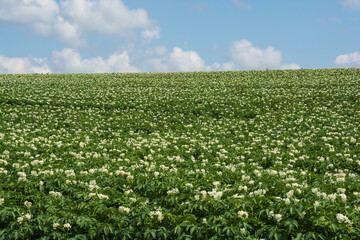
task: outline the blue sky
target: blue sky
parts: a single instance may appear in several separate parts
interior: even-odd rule
[[[87,72],[160,72],[270,69],[360,67],[360,0],[305,0],[301,1],[273,0],[149,0],[0,0],[0,73]]]

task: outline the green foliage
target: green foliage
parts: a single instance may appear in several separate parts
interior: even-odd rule
[[[360,69],[327,69],[323,70],[260,71],[229,72],[129,74],[68,74],[0,75],[0,239],[233,239],[360,239],[360,145]]]

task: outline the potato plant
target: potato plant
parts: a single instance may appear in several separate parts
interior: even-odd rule
[[[325,69],[321,70],[280,70],[224,72],[108,74],[60,74],[0,75],[0,239],[360,239],[360,69]]]

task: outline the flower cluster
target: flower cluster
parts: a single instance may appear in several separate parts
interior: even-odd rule
[[[62,195],[62,193],[54,191],[50,191],[49,194],[49,195],[53,195],[52,196],[60,198]]]
[[[243,211],[238,211],[238,213],[236,213],[240,216],[239,217],[244,219],[248,218],[249,214],[247,212]]]
[[[157,216],[158,221],[162,222],[160,221],[162,221],[164,217],[161,211],[157,210],[159,211],[151,211],[149,215],[151,219],[152,218],[155,216]]]
[[[71,229],[71,225],[69,223],[65,223],[63,226],[65,229],[70,230]]]
[[[130,212],[130,208],[122,206],[120,206],[119,209],[120,212],[129,213]]]
[[[32,202],[26,201],[25,200],[24,205],[29,208],[32,206]]]
[[[178,188],[177,188],[167,191],[167,194],[170,195],[174,195],[179,194],[179,192]]]
[[[349,218],[344,215],[340,213],[339,212],[336,216],[336,220],[337,219],[339,223],[345,223],[350,226],[354,223],[348,219]]]
[[[282,215],[280,214],[276,214],[272,211],[270,211],[268,215],[269,218],[273,218],[278,222],[280,222],[282,219]]]
[[[91,198],[97,197],[99,199],[103,199],[108,200],[109,198],[109,196],[102,194],[93,193],[89,193],[88,195],[90,199]]]
[[[17,218],[17,222],[21,224],[22,224],[24,220],[31,220],[33,216],[30,214],[28,213],[24,214],[26,213],[22,213],[20,217]]]

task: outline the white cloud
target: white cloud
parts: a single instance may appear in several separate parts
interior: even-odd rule
[[[49,22],[53,22],[56,16],[59,12],[59,6],[55,0],[0,0],[0,21],[23,24],[30,23],[37,23],[41,22],[44,23]]]
[[[155,27],[147,29],[141,32],[141,36],[144,41],[149,42],[153,40],[154,39],[158,39],[160,36],[160,27],[156,26]]]
[[[160,30],[154,20],[149,19],[147,12],[143,9],[130,9],[120,0],[62,0],[60,3],[62,13],[64,18],[68,19],[68,21],[75,25],[84,32],[89,32],[111,34],[117,34],[133,29],[144,29],[144,34],[147,39],[148,37],[157,38]]]
[[[58,4],[55,0],[2,0],[0,3],[0,22],[14,23],[25,28],[28,28],[38,34],[43,36],[56,38],[67,45],[77,47],[84,44],[84,40],[82,40],[80,34],[76,28],[64,19],[61,15],[61,10]]]
[[[357,9],[360,9],[360,0],[340,0],[340,4],[344,6],[345,7]]]
[[[215,63],[210,66],[208,66],[206,67],[206,71],[232,71],[237,70],[237,69],[234,63],[232,62],[226,62],[224,63]]]
[[[143,9],[130,9],[120,0],[61,0],[59,4],[56,0],[0,0],[0,22],[10,23],[14,23],[25,28],[29,28],[36,33],[43,36],[56,38],[68,46],[74,47],[78,47],[85,44],[84,35],[93,34],[126,35],[129,31],[138,32],[145,41],[150,41],[159,37],[160,29],[156,22],[148,17],[147,12]]]
[[[159,46],[157,47],[148,49],[144,52],[137,55],[137,64],[142,71],[157,72],[179,72],[198,71],[202,71],[206,70],[205,61],[199,56],[197,52],[193,51],[186,51],[178,47],[174,47],[171,52],[165,46]]]
[[[86,44],[85,40],[81,38],[80,33],[77,26],[73,25],[66,21],[61,17],[58,17],[57,21],[53,26],[53,31],[54,29],[53,35],[62,42],[69,46],[77,47],[82,46]]]
[[[281,51],[275,49],[271,46],[269,46],[265,49],[261,49],[253,46],[251,42],[245,39],[241,39],[243,40],[232,42],[230,49],[230,55],[231,59],[235,64],[240,66],[241,68],[250,69],[280,68],[281,66],[282,55]]]
[[[56,72],[75,73],[94,73],[117,72],[138,72],[138,69],[130,64],[130,59],[127,52],[125,51],[119,54],[115,54],[111,55],[108,59],[103,59],[102,57],[98,57],[86,59],[82,59],[79,52],[76,50],[67,48],[60,51],[54,51],[52,55],[52,59]]]
[[[351,53],[347,54],[343,54],[336,57],[335,62],[336,65],[343,67],[360,67],[360,53],[356,51],[356,52]]]
[[[176,70],[181,71],[199,71],[204,70],[205,66],[205,63],[195,51],[185,51],[178,47],[175,47],[171,53],[170,54],[168,64],[173,68]]]
[[[51,72],[51,71],[47,63],[46,59],[40,58],[27,57],[17,58],[9,58],[5,56],[1,55],[0,56],[0,73],[47,73]]]
[[[269,68],[272,69],[300,69],[299,65],[295,63],[286,64],[282,64],[282,52],[273,48],[275,47],[269,46],[264,49],[259,48],[254,46],[251,42],[245,39],[241,40],[232,42],[228,51],[230,61],[223,63],[215,63],[211,65],[206,67],[206,71],[224,71],[247,70],[257,70]]]
[[[281,66],[282,67],[280,68],[285,70],[286,69],[293,70],[297,69],[301,69],[301,68],[298,64],[294,63],[290,63],[292,64],[285,64]]]

